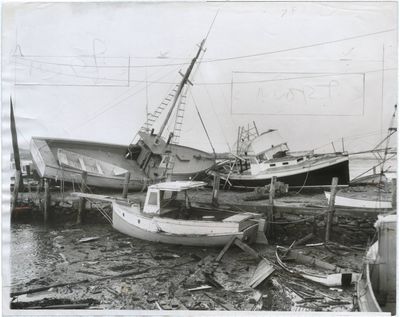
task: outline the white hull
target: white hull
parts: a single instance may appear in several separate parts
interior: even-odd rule
[[[359,199],[346,197],[337,194],[335,197],[335,205],[337,206],[348,207],[360,208],[377,209],[390,209],[392,208],[392,204],[390,201],[372,200]],[[330,199],[330,193],[325,191],[325,195],[328,200]]]
[[[237,229],[237,224],[223,223],[218,223],[211,221],[189,221],[147,216],[140,213],[135,213],[129,212],[130,207],[122,205],[113,201],[113,226],[116,230],[133,237],[143,240],[161,243],[194,246],[212,247],[213,246],[222,246],[229,242],[234,236],[250,243],[255,241],[259,224],[255,223],[240,231]]]

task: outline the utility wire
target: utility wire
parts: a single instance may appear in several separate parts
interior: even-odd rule
[[[305,45],[289,48],[277,50],[237,56],[203,60],[202,63],[220,62],[225,61],[233,60],[250,58],[280,53],[287,52],[315,47],[325,45],[346,41],[377,35],[395,31],[398,30],[395,28],[380,31],[358,35],[334,40],[318,42],[317,43]],[[130,65],[129,67],[133,68],[156,67],[176,66],[183,65],[180,63],[168,63],[166,64],[140,65]],[[62,66],[71,66],[82,67],[82,65],[66,64],[62,64]],[[125,64],[124,66],[107,66],[110,68],[120,68],[127,67]],[[99,66],[92,65],[89,67],[97,67]],[[183,64],[190,64],[190,62],[187,62]],[[214,23],[216,15],[213,22]],[[51,64],[56,64],[55,62]]]

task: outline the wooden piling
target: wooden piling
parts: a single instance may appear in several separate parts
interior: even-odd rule
[[[50,194],[49,183],[47,179],[44,179],[44,201],[43,208],[44,222],[47,223],[48,221],[49,216],[50,200]]]
[[[86,199],[82,197],[80,197],[79,200],[79,204],[77,218],[76,224],[80,224],[82,223],[82,216],[85,209]],[[81,181],[81,191],[82,193],[86,192],[87,184],[86,186],[87,180],[87,173],[85,170],[81,175],[82,180]]]
[[[335,209],[335,198],[337,190],[338,181],[338,177],[333,177],[332,180],[330,196],[328,207],[328,211],[326,219],[326,225],[325,242],[328,242],[330,239],[331,228],[333,216]]]
[[[212,198],[212,205],[214,206],[218,206],[218,199],[220,183],[220,177],[219,173],[214,173],[213,185]]]
[[[125,177],[124,181],[122,197],[126,199],[128,194],[128,190],[129,186],[130,178],[131,175],[129,171],[127,171],[125,175]]]
[[[274,204],[275,190],[276,176],[273,176],[271,180],[269,195],[269,205],[267,209],[267,216],[266,233],[268,239],[272,236],[273,228],[272,223],[270,223],[274,221]]]
[[[394,211],[397,207],[397,179],[395,178],[393,178],[391,183],[392,197],[391,195],[392,203],[392,209],[394,209]]]

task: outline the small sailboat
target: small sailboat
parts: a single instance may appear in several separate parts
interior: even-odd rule
[[[75,193],[76,196],[97,200],[112,202],[112,225],[116,230],[133,237],[143,240],[161,243],[206,247],[226,245],[231,239],[236,238],[249,243],[265,240],[263,228],[264,223],[259,214],[247,213],[239,213],[231,211],[194,207],[190,205],[188,191],[203,187],[207,183],[196,181],[178,181],[160,183],[149,186],[144,203],[120,198],[84,193]],[[185,198],[183,202],[176,199],[179,193],[183,193]]]

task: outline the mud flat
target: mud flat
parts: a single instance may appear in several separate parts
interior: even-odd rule
[[[337,242],[329,247],[324,246],[326,200],[321,193],[302,195],[290,193],[275,200],[276,206],[298,206],[297,212],[285,212],[285,208],[277,209],[273,226],[273,234],[269,240],[269,245],[251,245],[252,249],[270,262],[274,272],[255,288],[248,286],[260,261],[234,245],[230,247],[220,262],[215,261],[222,248],[201,248],[166,245],[143,241],[118,233],[104,219],[91,202],[87,202],[82,224],[76,224],[78,198],[72,196],[70,191],[62,192],[52,189],[49,223],[43,224],[40,208],[44,197],[39,193],[22,193],[20,201],[32,207],[30,212],[13,223],[11,229],[11,262],[10,307],[14,309],[118,309],[141,310],[228,310],[249,311],[253,310],[272,311],[356,311],[357,307],[353,301],[355,291],[354,286],[330,288],[285,271],[277,263],[275,253],[277,245],[289,247],[294,241],[298,241],[313,232],[313,236],[295,249],[302,253],[355,272],[361,272],[364,254],[368,243],[373,237],[376,214],[365,216],[347,214],[334,216],[331,240]],[[268,199],[244,201],[254,193],[237,191],[220,191],[218,208],[231,208],[242,213],[244,205],[255,212],[264,213],[268,206]],[[210,189],[195,191],[191,198],[192,203],[203,204],[210,203]],[[128,196],[132,199],[145,199],[145,193],[133,193]],[[110,207],[105,204],[104,208],[110,212]],[[106,195],[121,195],[114,192]],[[306,212],[313,208],[318,208],[312,212]]]

